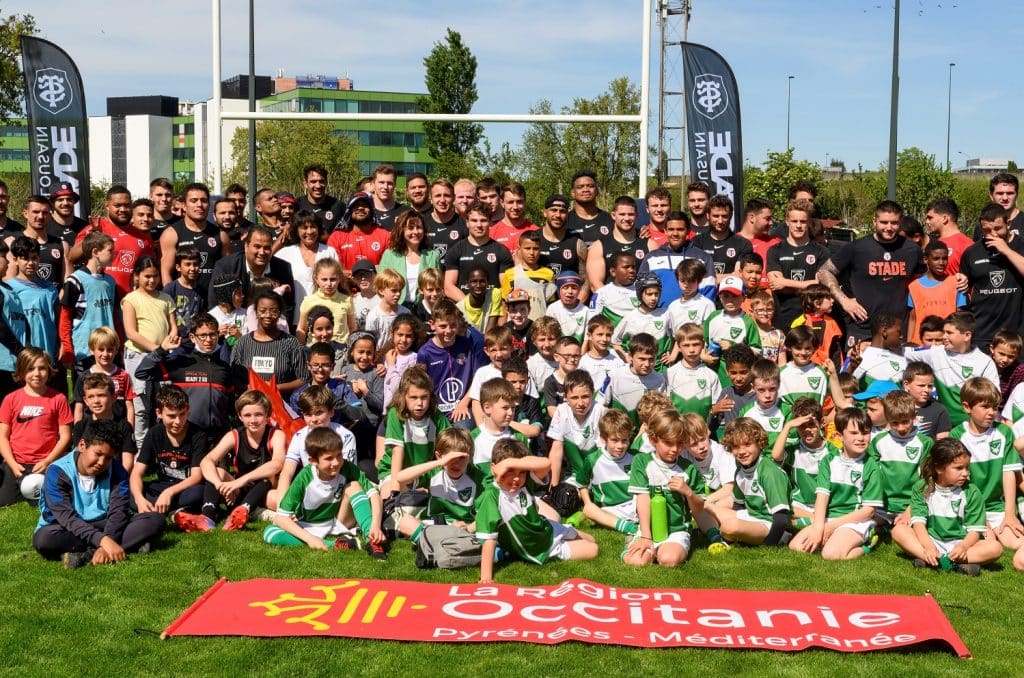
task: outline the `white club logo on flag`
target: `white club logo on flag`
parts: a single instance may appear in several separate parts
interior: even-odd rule
[[[722,76],[715,74],[702,74],[695,77],[692,98],[693,104],[699,113],[710,120],[715,119],[729,108],[728,93]]]
[[[51,68],[36,69],[34,84],[32,88],[33,97],[39,106],[43,108],[51,114],[57,114],[68,108],[73,102],[73,94],[67,73],[61,69]]]

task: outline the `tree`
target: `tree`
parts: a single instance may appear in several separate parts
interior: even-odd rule
[[[896,201],[901,204],[906,213],[919,219],[923,218],[927,205],[932,199],[940,197],[952,197],[954,190],[954,176],[937,164],[934,155],[927,154],[919,148],[909,147],[899,152],[897,156],[896,179]],[[887,163],[882,163],[879,174],[865,177],[874,198],[879,202],[887,197]]]
[[[23,94],[23,82],[21,69],[19,65],[20,57],[20,36],[25,35],[35,35],[37,31],[34,17],[28,14],[22,15],[13,14],[5,17],[0,17],[0,122],[6,123],[13,117],[19,117],[22,113],[21,101]]]
[[[302,169],[310,163],[321,163],[328,170],[330,184],[336,189],[353,186],[360,177],[357,161],[358,143],[352,135],[336,129],[331,121],[282,121],[273,120],[256,122],[256,150],[257,185],[302,194]],[[236,130],[231,140],[231,155],[233,166],[227,173],[226,181],[248,185],[248,144],[247,129],[243,127]]]
[[[784,152],[768,152],[766,161],[763,168],[748,165],[744,169],[744,193],[747,198],[755,197],[771,201],[775,205],[774,216],[783,220],[790,187],[799,180],[811,181],[817,185],[822,182],[822,172],[818,166],[807,161],[797,161],[793,159],[795,149],[791,148]],[[743,206],[736,205],[737,212],[741,212]]]
[[[521,161],[520,174],[526,178],[528,197],[532,194],[541,202],[550,191],[569,192],[571,175],[580,170],[595,171],[600,198],[606,206],[619,194],[637,194],[639,179],[640,134],[636,124],[604,123],[532,123],[524,134],[519,152]],[[627,77],[621,77],[611,81],[606,91],[591,99],[576,98],[571,106],[561,107],[562,114],[610,115],[617,114],[638,114],[640,106],[639,90]],[[530,109],[531,114],[551,114],[552,109],[550,101],[542,100]]]
[[[461,34],[448,28],[445,41],[436,43],[428,56],[423,59],[426,86],[429,94],[418,99],[417,105],[421,113],[468,114],[479,97],[475,83],[477,60],[470,50],[462,41]],[[475,148],[482,135],[483,126],[475,123],[423,122],[427,149],[436,161],[439,175],[457,177],[466,171],[465,161]]]

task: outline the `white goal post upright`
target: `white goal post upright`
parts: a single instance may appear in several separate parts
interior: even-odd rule
[[[221,123],[225,120],[339,120],[433,122],[528,123],[630,123],[639,125],[640,146],[639,151],[639,196],[643,196],[647,190],[649,96],[650,92],[650,49],[652,5],[655,0],[639,0],[642,6],[642,36],[640,110],[638,115],[589,115],[567,114],[536,115],[532,114],[428,114],[342,113],[304,112],[223,111],[221,92],[221,0],[211,0],[212,30],[213,35],[212,70],[213,95],[207,112],[210,135],[214,194],[222,194],[223,152]]]

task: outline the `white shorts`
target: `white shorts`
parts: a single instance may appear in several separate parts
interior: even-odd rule
[[[638,518],[635,500],[631,500],[618,505],[600,506],[601,509],[620,519],[632,522],[638,522]]]
[[[994,530],[1001,524],[1002,524],[1005,518],[1005,511],[986,511],[986,520],[988,527]]]
[[[737,519],[747,522],[750,522],[762,525],[770,530],[773,521],[754,517],[750,515],[747,509],[741,509],[736,512]]]
[[[658,542],[653,542],[651,547],[656,552],[661,545],[670,543],[679,545],[689,553],[691,544],[691,533],[687,530],[670,532],[665,540]],[[636,534],[628,541],[630,543],[643,538]]]
[[[552,544],[548,552],[549,559],[556,559],[566,561],[571,560],[571,555],[570,548],[567,542],[577,539],[579,536],[575,527],[556,522],[548,519],[552,526],[554,535]]]
[[[955,547],[962,542],[962,540],[942,541],[929,536],[941,556],[946,555]]]
[[[875,520],[867,520],[867,521],[852,523],[844,523],[835,529],[845,529],[852,530],[861,537],[862,543],[866,543],[870,537],[875,526]]]

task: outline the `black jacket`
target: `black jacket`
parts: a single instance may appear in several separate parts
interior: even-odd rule
[[[273,279],[279,285],[288,285],[291,289],[284,296],[285,308],[281,310],[283,317],[291,319],[294,306],[294,279],[290,265],[286,262],[273,256],[269,261],[263,276]],[[251,280],[246,267],[244,252],[239,252],[221,259],[215,264],[210,281],[216,280],[221,274],[229,274],[240,280],[244,293],[248,299],[251,285]],[[208,299],[209,309],[217,306],[212,281],[208,293]]]

